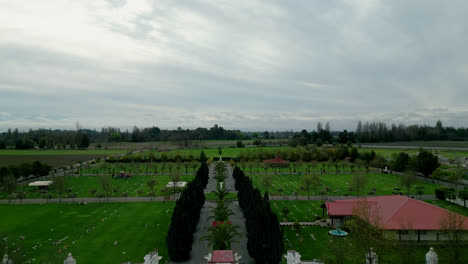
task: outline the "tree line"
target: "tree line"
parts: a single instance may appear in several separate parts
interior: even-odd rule
[[[238,192],[238,196],[239,204],[243,212],[246,219],[246,225],[248,241],[247,246],[249,254],[258,264],[269,263],[280,263],[284,248],[283,233],[280,227],[276,214],[272,212],[267,191],[262,199],[259,189],[254,188],[251,179],[245,176],[244,172],[236,166],[233,172],[233,176],[235,180],[235,187]]]
[[[166,239],[168,249],[169,257],[172,261],[184,261],[189,259],[193,240],[193,235],[200,217],[200,211],[205,201],[205,196],[203,191],[208,183],[208,177],[209,170],[207,165],[203,162],[196,174],[195,179],[191,181],[183,191],[180,197],[177,201],[172,215],[171,222]]]

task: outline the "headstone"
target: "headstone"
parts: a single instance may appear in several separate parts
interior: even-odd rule
[[[208,255],[204,257],[207,261],[208,262],[210,262],[212,259],[212,253],[208,253]]]
[[[179,200],[181,195],[180,193],[176,193],[175,196],[175,200]]]
[[[239,263],[239,261],[242,257],[243,256],[239,256],[237,252],[234,253],[234,258],[236,263]]]
[[[158,250],[153,251],[155,252],[151,252],[144,257],[145,262],[143,263],[146,264],[159,264],[159,262],[162,258],[163,257],[158,255]]]
[[[370,250],[366,255],[366,264],[378,264],[378,258],[377,254],[373,251],[373,248],[370,248]]]
[[[68,255],[64,262],[64,264],[76,264],[76,260],[73,258],[71,253],[68,253]]]
[[[11,259],[10,260],[7,254],[5,254],[2,260],[2,264],[11,264],[13,263]]]
[[[426,255],[426,264],[438,264],[438,256],[436,252],[435,252],[433,247],[431,247],[429,251]]]
[[[293,250],[288,250],[287,253],[287,255],[284,255],[284,257],[287,261],[287,264],[300,264],[301,262],[301,255],[297,252]]]

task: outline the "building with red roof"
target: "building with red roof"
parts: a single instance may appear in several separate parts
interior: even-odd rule
[[[441,225],[441,221],[449,215],[450,211],[422,201],[399,195],[391,195],[387,196],[377,196],[354,199],[337,200],[333,202],[326,202],[327,213],[331,220],[332,226],[340,226],[347,220],[356,215],[359,216],[361,210],[358,207],[368,207],[368,219],[378,219],[379,225],[384,231],[386,237],[396,239],[401,237],[402,230],[413,230],[417,235],[417,240],[436,240],[443,239],[440,237]],[[463,228],[468,231],[468,217],[457,214],[455,214],[463,223]],[[465,239],[468,239],[468,235],[465,233]]]

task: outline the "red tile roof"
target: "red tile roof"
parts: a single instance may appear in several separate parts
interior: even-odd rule
[[[381,219],[382,228],[388,230],[396,230],[404,228],[409,228],[417,230],[440,230],[440,221],[448,214],[448,210],[417,200],[398,195],[392,195],[388,196],[378,196],[355,199],[337,200],[333,202],[326,202],[327,210],[329,216],[352,216],[354,207],[361,201],[366,200],[369,205],[371,213],[378,211]],[[468,231],[468,217],[460,216],[465,219],[464,226]]]
[[[235,263],[233,251],[231,250],[216,250],[212,252],[212,260],[210,261],[207,262],[209,263]]]

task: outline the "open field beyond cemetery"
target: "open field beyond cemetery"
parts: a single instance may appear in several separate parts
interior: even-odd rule
[[[0,233],[2,238],[7,238],[10,248],[10,254],[17,259],[14,263],[62,263],[70,251],[79,263],[121,263],[125,261],[142,262],[144,255],[157,248],[163,257],[163,261],[167,260],[167,250],[165,240],[174,204],[173,202],[157,203],[114,203],[79,205],[75,204],[10,205],[0,205],[0,214],[2,219],[0,223]],[[118,245],[113,245],[116,240]],[[30,262],[26,261],[36,259]]]
[[[319,196],[318,191],[322,190],[327,186],[330,190],[323,196],[357,195],[355,186],[353,188],[353,176],[350,174],[328,174],[324,175],[318,175],[322,185],[316,189]],[[371,174],[366,174],[367,182],[361,194],[367,195],[373,188],[377,189],[375,195],[391,195],[395,188],[400,188],[400,192],[406,194],[405,188],[401,186],[399,176],[390,174],[370,173]],[[280,174],[276,175],[272,175],[273,179],[271,187],[268,190],[270,195],[287,195],[292,196],[296,190],[298,195],[307,195],[307,190],[303,188],[302,179],[304,175],[294,174]],[[433,194],[438,185],[417,181],[411,189],[411,194],[416,196],[416,186],[424,187],[423,194]],[[254,182],[254,186],[259,189],[262,193],[266,191],[266,189],[262,183],[262,178],[265,175],[252,174],[250,176]],[[313,187],[310,187],[310,196],[315,195]]]

